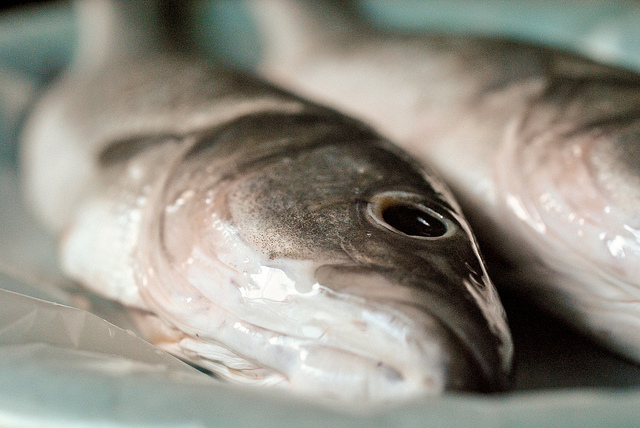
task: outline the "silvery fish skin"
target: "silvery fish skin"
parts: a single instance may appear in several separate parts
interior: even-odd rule
[[[151,342],[224,378],[239,383],[282,386],[305,395],[376,402],[453,390],[497,391],[507,387],[511,367],[512,343],[501,304],[486,271],[473,236],[454,199],[439,179],[363,124],[246,75],[173,54],[152,53],[147,55],[127,55],[107,61],[78,63],[43,97],[26,126],[22,156],[27,199],[45,224],[61,236],[60,259],[65,272],[91,290],[131,308],[142,332]]]
[[[435,168],[453,188],[482,243],[493,246],[507,261],[493,275],[505,276],[497,282],[521,291],[617,352],[640,363],[640,228],[640,81],[638,74],[598,64],[574,55],[510,41],[456,35],[396,34],[373,29],[346,13],[319,2],[266,0],[249,2],[264,41],[262,73],[272,81],[366,121],[396,143]]]

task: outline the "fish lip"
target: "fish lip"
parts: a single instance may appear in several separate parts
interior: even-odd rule
[[[487,274],[473,234],[466,226],[465,219],[451,206],[439,199],[434,203],[421,194],[402,189],[389,189],[378,191],[359,203],[360,215],[379,229],[393,232],[409,245],[416,245],[423,252],[438,241],[445,243],[456,235],[465,240],[477,259],[478,265],[474,270],[467,262],[466,272],[457,270],[443,282],[421,274],[419,269],[408,275],[394,269],[393,265],[377,266],[378,261],[368,264],[367,268],[385,273],[391,282],[400,277],[399,285],[415,290],[420,308],[431,315],[440,322],[470,355],[478,374],[478,391],[488,393],[509,390],[513,384],[512,357],[512,344],[505,314],[494,287]],[[438,219],[446,226],[446,232],[440,236],[426,237],[406,234],[385,223],[379,212],[388,203],[396,203],[414,206]],[[428,250],[421,258],[420,263],[430,264]],[[462,305],[457,317],[451,316],[456,314],[455,302]],[[446,295],[442,290],[454,292]]]
[[[450,384],[444,389],[490,393],[508,390],[512,384],[512,373],[509,359],[499,350],[504,340],[510,346],[510,336],[504,338],[492,330],[482,311],[462,295],[455,300],[443,293],[433,292],[434,286],[427,289],[422,285],[427,279],[417,277],[405,278],[401,281],[396,281],[391,271],[365,268],[361,266],[323,265],[316,272],[316,276],[327,276],[327,270],[334,270],[334,275],[359,275],[364,276],[377,275],[385,279],[390,285],[389,290],[382,290],[377,296],[375,290],[358,290],[336,287],[336,277],[331,281],[323,281],[326,288],[339,295],[362,299],[383,313],[400,313],[407,320],[407,326],[417,327],[413,333],[417,338],[424,334],[420,322],[426,318],[433,320],[441,326],[451,343],[449,350],[464,360],[458,364],[454,362],[452,366],[468,366],[472,373],[465,374],[463,385]],[[456,305],[461,302],[465,305],[461,307]]]
[[[433,299],[434,304],[426,305],[415,305],[418,309],[427,313],[430,317],[438,322],[449,335],[451,340],[462,350],[460,357],[464,359],[469,371],[465,377],[469,384],[457,385],[453,383],[446,388],[450,390],[473,391],[483,393],[494,393],[506,391],[511,388],[513,380],[511,371],[505,371],[503,361],[498,350],[500,339],[487,330],[484,325],[480,326],[472,322],[470,328],[458,319],[451,319],[439,314],[440,310],[433,310],[442,304],[442,300]],[[491,343],[490,347],[485,345]]]
[[[480,308],[474,304],[467,304],[462,308],[458,306],[461,302],[466,303],[471,301],[463,298],[456,300],[421,289],[424,298],[419,307],[441,323],[444,327],[468,355],[467,361],[474,369],[475,373],[473,377],[477,383],[474,390],[483,393],[494,393],[506,391],[512,387],[513,379],[513,373],[511,367],[510,353],[503,353],[502,347],[512,347],[510,334],[503,338],[493,329]],[[506,327],[506,318],[501,320]]]

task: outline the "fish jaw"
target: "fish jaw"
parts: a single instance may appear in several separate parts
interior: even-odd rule
[[[508,369],[493,346],[482,347],[496,339],[488,330],[477,327],[478,319],[463,314],[447,297],[431,295],[394,281],[383,271],[343,265],[318,264],[312,260],[269,259],[248,245],[228,226],[218,223],[215,236],[207,236],[202,241],[222,243],[214,259],[195,249],[181,272],[174,272],[148,270],[143,276],[142,296],[145,306],[181,333],[161,334],[156,343],[168,350],[210,370],[222,378],[236,383],[279,386],[304,395],[371,403],[395,401],[421,395],[438,395],[448,390],[500,391],[508,387]],[[233,256],[225,250],[228,246],[234,247]]]
[[[438,393],[447,390],[492,392],[503,391],[510,387],[510,360],[512,351],[510,341],[480,320],[485,315],[476,310],[460,310],[465,306],[469,309],[468,301],[460,299],[465,293],[443,295],[439,290],[447,287],[427,279],[416,277],[398,277],[396,272],[384,272],[365,270],[360,267],[324,266],[316,272],[328,287],[352,298],[360,299],[381,312],[380,318],[387,320],[388,327],[401,341],[396,344],[391,343],[380,347],[380,352],[405,352],[413,357],[413,367],[408,368],[403,361],[397,366],[408,382],[419,386],[423,392]],[[460,283],[475,291],[479,288],[471,271],[467,279],[460,277]],[[476,300],[472,305],[477,309]]]
[[[190,285],[204,291],[181,295],[182,299],[192,301],[198,299],[200,308],[181,319],[177,319],[179,309],[170,314],[172,304],[160,301],[153,311],[177,327],[183,334],[167,340],[170,335],[163,335],[158,342],[160,346],[210,370],[222,378],[236,383],[279,386],[304,395],[373,403],[399,400],[421,395],[438,395],[447,390],[478,390],[483,388],[477,377],[475,363],[465,356],[466,351],[439,319],[408,303],[383,304],[367,297],[335,292],[317,282],[307,291],[295,290],[296,283],[284,273],[294,269],[299,280],[301,270],[313,271],[308,261],[277,260],[270,263],[279,267],[261,266],[259,273],[239,276],[224,287],[233,297],[217,290],[215,299],[209,297],[213,277],[202,271],[193,274]],[[397,288],[397,284],[389,284],[381,277],[363,275],[360,280],[380,282],[383,286]],[[251,276],[262,278],[264,282],[251,280]]]
[[[485,271],[473,236],[444,185],[366,128],[353,128],[353,122],[320,117],[310,118],[274,114],[246,118],[193,145],[174,166],[163,187],[149,197],[156,209],[146,213],[136,253],[140,306],[156,316],[173,334],[160,333],[157,344],[236,382],[281,385],[307,394],[376,402],[453,390],[493,391],[506,387],[511,363],[511,342],[502,308]],[[388,224],[380,212],[395,204],[437,222],[437,236],[418,237],[402,232],[403,222]]]

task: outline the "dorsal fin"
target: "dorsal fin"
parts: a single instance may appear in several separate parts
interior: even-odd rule
[[[358,17],[354,7],[338,1],[286,0],[247,0],[249,9],[264,41],[262,48],[265,63],[271,64],[282,61],[286,64],[294,62],[298,58],[303,57],[308,50],[316,50],[320,47],[329,47],[337,43],[366,35],[368,27]]]
[[[151,52],[185,47],[185,37],[179,28],[183,17],[182,11],[188,3],[169,0],[76,0],[74,4],[78,28],[78,43],[72,67],[82,70],[92,70],[99,69],[106,63]]]

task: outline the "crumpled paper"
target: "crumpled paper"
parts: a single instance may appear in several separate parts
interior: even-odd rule
[[[403,405],[364,413],[333,409],[278,392],[236,387],[222,384],[133,335],[85,311],[36,299],[0,289],[0,426],[25,426],[64,427],[96,425],[111,426],[259,426],[263,427],[292,425],[313,427],[336,426],[352,427],[391,426],[485,426],[620,426],[637,420],[628,417],[639,415],[640,392],[622,394],[602,391],[580,391],[548,393],[524,393],[491,397],[463,394],[414,401]]]
[[[146,426],[196,427],[213,426],[258,426],[265,427],[298,426],[315,427],[436,426],[487,427],[516,426],[522,427],[563,426],[597,427],[634,425],[640,415],[640,393],[586,390],[564,392],[507,394],[495,397],[466,394],[420,399],[398,406],[364,412],[330,408],[277,391],[238,387],[222,384],[133,335],[85,311],[36,299],[0,289],[0,426],[49,427],[98,426],[121,427]]]
[[[74,355],[113,356],[133,362],[143,364],[148,368],[154,367],[160,371],[184,373],[194,376],[201,373],[137,337],[132,332],[123,330],[86,311],[58,304],[51,303],[8,291],[0,290],[0,344],[3,352],[8,348],[33,348],[34,343],[49,348],[72,350]],[[38,352],[33,355],[41,355],[43,347],[38,347]]]

